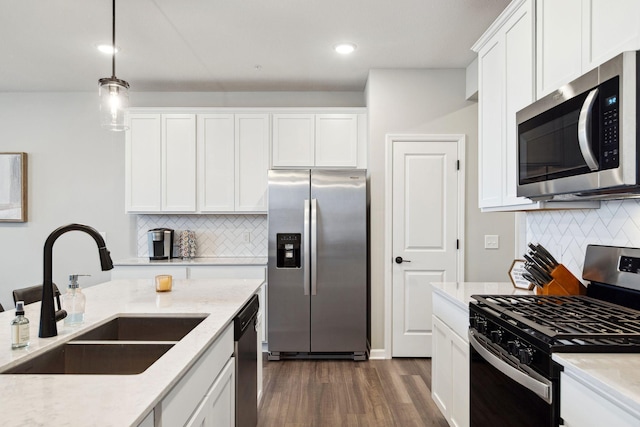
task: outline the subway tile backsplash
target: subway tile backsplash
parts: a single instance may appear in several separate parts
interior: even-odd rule
[[[174,229],[176,233],[174,239],[177,245],[180,231],[185,230],[194,230],[196,234],[196,257],[266,257],[268,248],[267,221],[267,215],[137,215],[137,257],[148,257],[148,249],[147,230],[154,228],[162,227]]]
[[[596,244],[617,246],[640,247],[640,201],[632,200],[624,201],[611,201],[601,202],[600,209],[586,209],[547,211],[531,211],[526,214],[526,233],[528,242],[539,243],[544,246],[577,277],[581,279],[587,244]]]

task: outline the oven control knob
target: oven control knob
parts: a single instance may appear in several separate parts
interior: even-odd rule
[[[521,345],[519,341],[515,340],[513,340],[507,342],[507,347],[509,354],[513,355],[514,356],[518,356]]]
[[[502,340],[502,336],[503,334],[502,330],[498,329],[496,330],[494,330],[490,332],[492,342],[496,344],[500,344]]]
[[[486,332],[487,326],[487,322],[486,320],[481,318],[477,318],[475,322],[475,326],[477,330],[479,333],[484,335]]]
[[[533,359],[534,350],[530,348],[521,348],[518,353],[519,362],[525,365],[529,365],[532,363]]]

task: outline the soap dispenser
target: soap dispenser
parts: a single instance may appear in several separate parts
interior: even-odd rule
[[[87,275],[81,275],[75,274],[73,275],[69,275],[69,283],[67,291],[63,299],[63,308],[67,311],[67,316],[64,321],[66,325],[76,325],[80,324],[84,321],[84,317],[86,301],[86,297],[82,292],[78,282],[78,277],[83,276],[89,276]]]

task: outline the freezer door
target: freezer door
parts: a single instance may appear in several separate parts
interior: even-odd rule
[[[311,227],[317,231],[311,231],[311,261],[312,265],[311,302],[311,351],[320,353],[325,352],[360,352],[367,351],[367,230],[366,175],[362,170],[329,171],[313,170],[311,174],[311,200],[316,209],[311,211]]]
[[[310,170],[273,170],[269,172],[268,251],[268,339],[270,352],[310,352],[310,305],[309,252],[305,250],[308,246],[310,203]],[[281,255],[278,261],[278,245],[280,245]],[[290,258],[300,256],[300,262]]]

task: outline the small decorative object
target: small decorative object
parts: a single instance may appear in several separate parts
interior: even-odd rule
[[[180,233],[179,247],[180,249],[180,256],[184,259],[188,259],[195,258],[196,254],[196,238],[195,231],[191,230],[185,230]]]
[[[27,153],[0,153],[0,222],[27,222]]]
[[[155,282],[156,292],[167,292],[171,291],[172,287],[172,276],[170,275],[158,275],[156,276],[155,277]]]
[[[509,276],[514,287],[520,289],[529,290],[533,289],[534,285],[531,281],[528,280],[523,277],[523,274],[526,274],[525,264],[525,260],[516,259],[513,262],[509,270]]]

